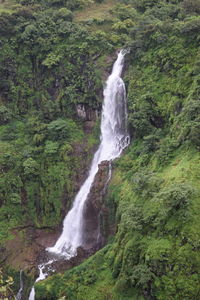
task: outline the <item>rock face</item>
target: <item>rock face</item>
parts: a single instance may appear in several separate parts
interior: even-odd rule
[[[79,118],[83,120],[84,121],[93,121],[93,122],[100,118],[100,109],[94,109],[85,104],[77,104],[75,108],[76,108],[76,113],[78,117]]]
[[[83,236],[84,243],[82,247],[87,250],[91,249],[92,251],[96,250],[102,246],[103,242],[103,237],[100,228],[100,218],[101,214],[103,214],[105,209],[103,203],[103,198],[105,194],[106,188],[108,182],[109,172],[109,161],[104,161],[97,167],[99,167],[98,171],[95,177],[94,181],[87,199],[85,203],[84,212]]]
[[[41,251],[45,251],[45,247],[51,246],[55,243],[59,235],[59,231],[55,228],[43,229],[37,229],[33,226],[28,226],[28,225],[21,228],[12,229],[13,239],[7,242],[4,251],[5,259],[4,264],[11,266],[14,270],[18,270],[22,269],[29,274],[34,276],[37,271],[38,257]]]

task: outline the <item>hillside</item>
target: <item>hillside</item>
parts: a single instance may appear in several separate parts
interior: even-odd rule
[[[129,47],[130,53],[126,55],[126,65],[123,77],[126,85],[128,110],[128,127],[132,142],[121,157],[113,163],[113,175],[103,204],[109,211],[109,219],[101,224],[103,232],[107,232],[105,247],[75,268],[52,276],[36,285],[36,299],[80,299],[84,300],[123,299],[194,300],[200,297],[199,213],[200,209],[200,156],[200,105],[199,92],[200,56],[199,52],[200,0],[112,1],[92,3],[88,1],[20,1],[20,7],[11,13],[0,15],[1,50],[0,67],[1,80],[0,107],[1,164],[0,235],[1,252],[8,251],[8,256],[2,259],[3,272],[14,277],[15,282],[12,288],[16,294],[18,281],[16,272],[26,266],[29,280],[33,274],[34,263],[24,265],[23,259],[13,263],[9,240],[13,240],[16,228],[20,228],[21,248],[25,246],[34,247],[35,240],[34,236],[27,242],[30,232],[27,227],[37,230],[46,230],[44,234],[58,232],[63,218],[70,205],[84,175],[98,140],[99,122],[96,116],[101,110],[103,80],[109,72],[117,49]],[[83,120],[77,113],[78,105],[85,105],[86,116]],[[9,288],[4,293],[10,293]]]

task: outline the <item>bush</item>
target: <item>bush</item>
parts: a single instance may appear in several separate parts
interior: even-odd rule
[[[58,152],[59,144],[56,142],[51,141],[47,141],[45,145],[44,153],[48,155],[56,154]]]
[[[193,36],[199,33],[200,29],[200,18],[199,16],[197,17],[192,17],[189,19],[185,21],[184,22],[183,24],[180,28],[180,32],[185,35],[188,35],[189,34]]]
[[[75,122],[69,119],[66,120],[62,119],[57,119],[48,124],[47,130],[48,128],[49,137],[53,140],[61,140],[68,139],[72,137],[77,135],[79,132],[78,130]]]
[[[141,288],[144,290],[149,288],[150,287],[149,282],[150,284],[155,277],[155,275],[150,269],[147,265],[143,264],[138,264],[133,268],[131,277],[131,281],[133,285]]]
[[[172,158],[174,154],[174,150],[178,148],[180,144],[177,140],[172,137],[167,137],[163,139],[157,144],[158,149],[156,153],[155,154],[157,158],[160,165],[162,165],[168,163],[171,158]]]
[[[163,128],[165,123],[163,118],[156,105],[156,103],[152,95],[149,93],[141,95],[137,97],[136,99],[134,93],[132,96],[129,92],[128,96],[129,98],[129,124],[133,133],[134,136],[140,138],[151,134],[151,132],[155,131],[155,128]]]
[[[127,281],[125,278],[119,278],[116,282],[115,286],[115,290],[119,293],[123,293],[127,291],[128,286]]]
[[[144,137],[143,140],[143,150],[142,152],[144,153],[148,153],[156,151],[159,147],[159,141],[161,136],[161,132],[162,131],[158,130],[153,133]]]
[[[193,144],[198,147],[200,146],[200,101],[199,99],[197,100],[191,100],[187,102],[182,111],[182,112],[177,120],[178,123],[182,122],[182,126],[180,131],[179,140],[182,142],[187,139]]]
[[[26,177],[31,178],[37,177],[37,176],[39,173],[39,166],[37,162],[33,159],[31,158],[26,159],[23,163],[24,173],[24,174]]]
[[[67,21],[72,21],[73,19],[73,15],[71,11],[71,10],[68,9],[64,7],[63,7],[59,9],[55,12],[55,15],[54,13],[55,18],[59,20],[60,18]]]
[[[4,278],[2,270],[0,268],[0,298],[3,299],[14,299],[14,294],[11,288],[11,287],[13,284],[13,278],[9,276],[8,278]]]
[[[180,209],[186,209],[190,203],[190,201],[194,193],[194,189],[188,184],[182,183],[178,184],[173,184],[166,188],[157,195],[157,197],[163,199],[165,205],[171,209],[175,211],[174,212]]]
[[[0,107],[0,125],[3,125],[8,123],[11,119],[11,113],[8,108],[2,105]]]
[[[200,0],[184,0],[182,6],[183,4],[183,7],[187,13],[193,13],[200,14]]]

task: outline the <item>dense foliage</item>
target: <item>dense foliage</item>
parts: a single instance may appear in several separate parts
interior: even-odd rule
[[[64,208],[73,194],[73,179],[81,163],[73,149],[77,143],[81,144],[85,136],[82,129],[82,122],[76,118],[76,104],[83,104],[94,109],[99,108],[101,97],[101,79],[106,63],[106,57],[122,46],[131,48],[126,63],[126,70],[124,78],[126,84],[129,114],[128,121],[132,142],[123,157],[115,163],[115,170],[105,203],[110,210],[110,222],[112,227],[118,224],[115,236],[109,245],[83,264],[63,274],[57,274],[38,284],[36,288],[38,299],[152,299],[167,300],[198,299],[200,295],[199,217],[200,201],[199,177],[200,121],[200,101],[199,97],[200,77],[199,35],[200,23],[200,0],[153,0],[125,0],[110,4],[108,16],[104,11],[100,16],[93,18],[84,17],[84,6],[90,1],[58,1],[20,1],[20,8],[11,15],[2,14],[0,18],[1,46],[0,70],[1,78],[0,110],[1,136],[1,194],[0,203],[1,241],[8,239],[10,233],[9,229],[19,224],[26,223],[29,215],[36,226],[46,225],[53,226],[59,223]],[[82,16],[75,11],[82,8]],[[98,3],[100,9],[103,3]]]
[[[89,108],[94,109],[99,107],[101,83],[100,75],[93,66],[96,53],[99,47],[104,51],[101,37],[89,35],[85,28],[74,23],[72,13],[67,8],[51,9],[33,5],[27,6],[25,5],[11,15],[2,14],[0,18],[1,46],[0,70],[1,82],[0,104],[1,168],[0,214],[1,230],[1,241],[8,238],[8,228],[21,224],[30,220],[37,225],[45,225],[54,226],[60,222],[62,216],[62,212],[66,207],[66,201],[71,201],[73,193],[73,182],[77,171],[81,164],[81,158],[76,151],[76,145],[84,142],[84,137],[81,120],[76,118],[76,104],[83,104]],[[85,143],[83,155],[87,155],[87,148],[92,145]]]
[[[11,286],[13,285],[13,281],[12,277],[5,278],[3,275],[1,268],[0,270],[0,296],[2,300],[13,299],[14,297],[13,290],[12,292]]]

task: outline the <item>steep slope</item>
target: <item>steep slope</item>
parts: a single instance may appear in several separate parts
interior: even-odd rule
[[[132,137],[132,144],[121,159],[115,163],[115,170],[105,203],[110,210],[110,223],[118,224],[118,228],[113,241],[106,247],[82,265],[67,272],[63,275],[59,274],[40,283],[36,288],[38,299],[57,299],[64,297],[71,299],[140,299],[198,299],[200,291],[199,286],[199,222],[200,191],[198,182],[200,174],[199,167],[200,126],[199,119],[200,106],[199,97],[199,64],[198,31],[200,26],[198,12],[198,1],[193,1],[195,9],[188,8],[188,1],[177,3],[160,1],[151,4],[142,0],[140,5],[135,3],[136,12],[132,6],[120,5],[115,9],[119,19],[112,27],[122,36],[128,34],[127,40],[131,50],[127,63],[127,70],[125,76],[128,92],[129,118],[129,126]]]
[[[102,46],[102,50],[108,52],[101,37],[89,34],[87,29],[74,23],[72,11],[61,5],[51,7],[51,3],[47,6],[37,3],[20,1],[22,5],[11,14],[0,14],[1,49],[0,68],[1,80],[0,87],[0,164],[1,168],[0,183],[0,249],[1,253],[0,266],[4,268],[4,272],[14,276],[14,288],[16,293],[19,285],[19,274],[13,272],[12,267],[17,273],[21,269],[34,273],[37,262],[38,253],[47,246],[52,246],[59,233],[63,218],[70,207],[74,196],[87,175],[88,167],[99,138],[98,117],[101,100],[101,73],[92,67],[96,62],[95,58],[99,41]],[[112,45],[108,51],[113,51]]]
[[[74,24],[72,11],[80,9],[81,1],[42,1],[20,1],[24,8],[13,15],[0,15],[2,41],[0,63],[1,83],[1,152],[2,186],[0,207],[1,237],[1,246],[11,237],[11,228],[25,225],[31,218],[31,226],[40,227],[47,226],[54,227],[59,224],[70,203],[76,189],[73,185],[82,160],[77,161],[77,152],[73,152],[74,142],[80,150],[83,139],[88,139],[89,148],[95,141],[83,133],[84,122],[77,118],[76,109],[85,106],[89,120],[96,110],[100,110],[101,94],[101,80],[108,69],[115,51],[123,46],[130,48],[130,53],[127,57],[124,79],[126,84],[129,110],[129,129],[132,139],[132,143],[124,155],[114,163],[114,174],[104,204],[109,211],[109,217],[100,224],[106,235],[115,232],[115,236],[108,239],[108,245],[82,264],[64,274],[57,274],[40,283],[36,287],[37,299],[121,299],[199,299],[199,213],[200,199],[199,183],[200,111],[199,84],[200,58],[199,54],[200,0],[168,1],[124,1],[119,3],[103,16],[88,20],[86,12],[88,8],[76,12]],[[64,207],[60,200],[64,194]]]

